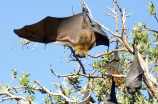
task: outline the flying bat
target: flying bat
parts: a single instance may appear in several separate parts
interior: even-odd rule
[[[134,44],[134,48],[135,56],[132,64],[127,72],[126,77],[126,88],[127,92],[131,94],[135,94],[135,92],[137,92],[141,89],[142,85],[142,80],[144,73],[144,72],[141,66],[140,65],[138,58],[137,49],[136,51],[136,47]]]
[[[27,39],[31,41],[38,42],[46,44],[57,44],[72,47],[77,51],[76,55],[82,58],[82,57],[86,57],[85,56],[89,50],[96,46],[100,45],[104,45],[109,47],[109,40],[107,35],[101,28],[98,24],[93,24],[89,17],[86,10],[83,10],[83,12],[69,17],[62,18],[52,17],[48,16],[42,20],[36,23],[31,25],[27,25],[20,29],[15,29],[14,32],[20,37]]]
[[[118,52],[114,52],[114,58],[110,63],[109,61],[108,68],[108,73],[111,74],[123,74],[122,67],[122,66],[119,61],[119,59]],[[122,84],[122,82],[123,78],[121,77],[114,77],[115,85],[115,87],[117,87]],[[110,76],[109,81],[112,86],[112,80]],[[118,49],[118,42],[117,40],[117,44],[115,49]]]
[[[90,92],[91,91],[87,90],[84,95],[82,99],[83,100],[88,99],[80,104],[90,104],[90,102],[93,103],[95,103],[95,101],[90,94]],[[88,85],[86,86],[87,88],[85,89],[88,89]],[[87,97],[88,97],[88,98],[87,99]]]
[[[115,93],[115,82],[113,76],[112,79],[112,85],[110,95],[108,98],[108,101],[107,99],[106,104],[118,104]]]

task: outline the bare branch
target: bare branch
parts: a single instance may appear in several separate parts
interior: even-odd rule
[[[77,66],[73,65],[73,64],[77,64],[76,63],[71,64],[73,63],[71,62],[70,62],[69,58],[67,59],[65,55],[65,48],[64,51],[64,57],[59,56],[63,59],[67,61],[65,62],[68,62],[72,67],[77,68],[79,67],[76,65]]]
[[[120,49],[116,49],[107,53],[105,53],[94,56],[88,53],[87,55],[93,58],[97,58],[101,56],[110,54],[114,52],[121,51],[127,51],[128,53],[128,50],[124,48]]]
[[[157,83],[156,77],[155,79],[152,74],[153,73],[149,73],[149,69],[146,63],[142,57],[139,53],[138,51],[138,58],[141,66],[143,70],[147,72],[148,75],[147,75],[150,80],[152,80],[152,82]],[[150,81],[149,83],[152,85]]]
[[[83,76],[89,78],[101,78],[114,77],[124,77],[127,75],[123,75],[113,74],[111,76],[111,74],[97,75],[93,76],[95,75],[89,75],[78,73],[74,73],[66,75],[60,75],[56,74],[51,68],[52,73],[56,76],[59,77],[68,77],[75,78],[79,76]]]
[[[14,49],[16,47],[21,43],[22,43],[22,48],[25,44],[27,46],[27,44],[28,44],[32,41],[26,40],[28,39],[21,38],[21,40],[22,41],[18,42],[19,43],[10,49],[10,50]],[[27,47],[27,48],[28,48],[29,47]]]
[[[108,13],[105,13],[105,16],[110,16],[114,18],[116,17]]]
[[[158,31],[148,28],[145,27],[144,29],[148,31],[156,32],[158,35]]]
[[[66,99],[66,101],[74,103],[77,103],[77,100],[72,100],[67,97],[60,92],[58,91],[60,93],[53,93],[51,92],[40,84],[36,79],[34,82],[35,83],[37,83],[42,89],[43,90],[47,93],[51,95],[57,96],[61,96]]]
[[[37,46],[39,43],[38,43],[32,48],[28,48],[34,50]]]
[[[116,0],[113,0],[113,1],[117,6],[121,14],[121,18],[123,15],[122,10]]]
[[[156,12],[154,16],[158,23],[158,18],[156,16]]]
[[[14,49],[16,47],[21,43],[22,43],[22,48],[25,44],[29,50],[30,49],[34,50],[37,46],[39,43],[38,43],[32,48],[30,48],[26,45],[29,44],[31,41],[24,38],[23,39],[22,37],[20,42],[17,42],[19,43],[10,49],[10,50]]]
[[[52,97],[49,93],[49,96],[51,104],[53,103]]]
[[[3,83],[3,80],[0,85],[0,89]]]
[[[155,92],[153,88],[148,82],[145,76],[144,75],[143,80],[146,86],[150,89],[151,93],[155,96],[156,99],[158,99],[158,93]]]
[[[79,63],[82,69],[84,75],[85,73],[86,75],[85,69],[83,65],[76,55],[74,49],[73,51],[72,47],[69,47],[71,51],[73,54],[73,55]]]
[[[6,100],[14,99],[20,103],[23,104],[27,104],[21,100],[23,100],[27,101],[29,100],[23,97],[12,95],[11,93],[7,92],[0,92],[0,95],[6,95],[11,97],[1,99],[0,102],[2,102]],[[32,102],[31,100],[31,104],[35,104]]]
[[[120,36],[115,34],[109,29],[105,27],[95,20],[94,19],[92,15],[90,10],[85,2],[86,1],[81,1],[81,5],[86,7],[88,11],[89,15],[93,21],[103,28],[104,29],[111,33],[113,35],[117,37],[121,37]]]
[[[112,17],[116,20],[116,30],[115,34],[118,35],[118,17],[117,12],[115,6],[115,4],[113,5],[114,9],[112,9],[108,7],[109,10],[115,14],[116,15]]]
[[[23,97],[19,97],[15,96],[16,97],[12,97],[2,98],[0,101],[1,102],[8,100],[16,99],[14,100],[18,99],[21,99]],[[19,101],[23,104],[24,104],[26,103]]]

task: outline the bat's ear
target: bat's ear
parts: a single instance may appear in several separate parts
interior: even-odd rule
[[[87,8],[83,7],[82,10],[83,13],[87,13],[88,12]]]
[[[132,53],[137,54],[137,49],[138,41],[135,39],[134,38],[133,45],[133,50],[134,52]]]
[[[118,52],[114,52],[114,58],[117,60],[119,60]],[[116,44],[116,48],[114,49],[118,49],[118,40],[117,38]]]

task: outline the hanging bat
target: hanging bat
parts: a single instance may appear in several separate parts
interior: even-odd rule
[[[108,37],[104,31],[103,31],[99,25],[95,24],[93,24],[85,10],[83,10],[83,12],[69,17],[61,18],[51,17],[49,16],[40,21],[39,22],[32,25],[27,25],[20,29],[15,29],[14,32],[20,37],[27,39],[31,41],[43,43],[48,44],[57,44],[72,47],[77,51],[76,55],[82,58],[82,57],[86,57],[85,56],[89,50],[96,46],[100,45],[104,45],[109,47],[109,41]]]
[[[108,73],[111,74],[123,74],[122,67],[122,66],[119,61],[119,59],[118,52],[114,52],[114,58],[110,63],[109,61],[108,68]],[[115,85],[115,87],[118,87],[121,83],[122,85],[122,82],[123,78],[121,77],[114,77]],[[109,81],[112,86],[112,80],[110,76]],[[118,49],[118,42],[117,40],[117,44],[115,49]]]
[[[113,76],[112,79],[112,85],[110,95],[108,98],[108,101],[107,99],[106,104],[118,104],[115,93],[115,82]]]
[[[95,101],[91,96],[90,94],[89,96],[90,92],[91,91],[87,90],[84,95],[82,99],[83,100],[88,99],[80,104],[90,104],[90,102],[93,103],[95,103]],[[87,88],[85,89],[88,89],[88,85],[86,86]],[[86,97],[90,96],[89,97],[89,98]]]
[[[142,77],[143,79],[144,72],[140,65],[138,58],[137,49],[136,51],[136,46],[134,46],[134,50],[135,54],[134,60],[132,64],[127,72],[126,77],[126,88],[127,92],[131,94],[135,94],[135,92],[137,92],[141,89],[142,85]]]

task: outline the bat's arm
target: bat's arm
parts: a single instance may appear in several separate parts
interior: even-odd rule
[[[96,42],[96,38],[92,38],[91,44],[94,44]]]
[[[59,39],[57,40],[62,41],[67,41],[71,43],[73,45],[78,43],[76,42],[72,39],[70,37],[66,36],[65,38]]]

